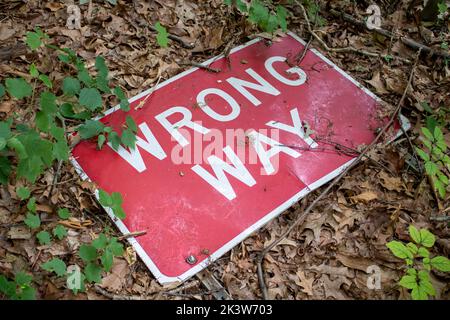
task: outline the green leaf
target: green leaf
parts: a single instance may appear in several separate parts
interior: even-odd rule
[[[0,82],[0,97],[1,99],[4,95],[6,91],[5,92],[5,88]]]
[[[131,130],[133,131],[131,132],[137,133],[138,128],[134,120],[131,116],[127,115],[126,120],[127,127]]]
[[[423,287],[418,286],[414,288],[413,287],[411,294],[412,299],[415,300],[428,300],[428,295]]]
[[[56,102],[56,97],[53,93],[46,91],[47,92],[43,92],[40,96],[40,102],[41,110],[46,113],[48,114],[52,114],[56,113],[58,108]]]
[[[67,77],[63,79],[62,89],[64,94],[68,96],[73,96],[79,93],[81,88],[81,86],[79,80],[72,77]]]
[[[101,267],[94,263],[90,263],[85,267],[84,271],[86,278],[89,282],[100,283],[101,281],[101,275],[102,271]]]
[[[122,244],[117,241],[117,238],[113,238],[115,237],[111,238],[108,247],[110,249],[114,256],[122,256],[124,252],[124,248]]]
[[[51,89],[52,87],[53,89],[53,84],[49,77],[47,75],[43,74],[42,74],[40,75],[39,75],[38,79],[47,87]]]
[[[105,135],[101,134],[98,136],[97,145],[99,150],[101,150],[104,143],[105,143],[106,139]]]
[[[34,300],[36,299],[35,294],[36,296],[36,292],[34,288],[27,286],[21,288],[21,292],[17,294],[17,299],[20,300]]]
[[[432,258],[430,262],[432,267],[440,271],[445,272],[450,272],[450,260],[447,258],[442,256],[439,256]]]
[[[113,203],[111,196],[105,191],[101,189],[99,189],[99,201],[102,206],[110,207],[114,204]]]
[[[436,141],[442,141],[444,140],[444,136],[441,130],[437,125],[434,130],[434,131],[433,135]]]
[[[66,208],[62,208],[60,209],[59,209],[57,213],[58,213],[58,215],[61,219],[65,219],[64,220],[69,218],[70,217],[70,213],[68,209]]]
[[[395,256],[401,259],[407,259],[405,258],[413,259],[413,255],[403,243],[399,241],[392,241],[386,244],[386,245]]]
[[[128,100],[125,94],[120,87],[115,87],[114,89],[114,93],[120,101],[120,107],[122,111],[128,112],[130,109],[130,105]]]
[[[437,174],[437,173],[439,170],[437,166],[434,162],[430,161],[427,161],[424,166],[426,166],[425,167],[427,174],[431,176]]]
[[[126,129],[122,131],[122,133],[121,140],[122,144],[131,149],[133,149],[135,148],[135,144],[137,139],[135,133],[131,132],[133,131],[129,129]]]
[[[40,232],[36,234],[36,236],[38,240],[41,245],[47,245],[51,243],[51,235],[46,231],[40,231]]]
[[[84,262],[88,262],[93,261],[97,259],[97,251],[95,247],[91,245],[86,245],[84,244],[80,246],[79,252],[79,256]]]
[[[111,270],[113,263],[113,255],[111,251],[107,248],[103,253],[101,257],[101,261],[104,269],[107,273],[108,272]]]
[[[37,78],[39,76],[39,72],[35,64],[33,62],[30,66],[29,71],[30,75],[34,78]]]
[[[9,94],[14,97],[18,99],[20,99],[31,96],[33,91],[32,87],[22,78],[7,78],[5,81],[6,87]]]
[[[0,157],[0,183],[3,184],[7,184],[9,179],[9,176],[11,172],[11,166],[10,162],[7,157]]]
[[[413,255],[417,254],[418,250],[417,246],[414,243],[410,242],[406,245],[407,247]]]
[[[52,122],[52,117],[48,114],[42,111],[38,111],[36,114],[35,122],[38,129],[43,132],[48,132],[50,127],[50,125]]]
[[[60,240],[67,236],[67,229],[62,225],[57,225],[53,230],[53,235],[59,239]]]
[[[428,128],[422,127],[421,130],[424,135],[428,140],[433,141],[434,141],[434,137],[433,135]]]
[[[421,229],[420,232],[421,240],[421,244],[424,246],[429,248],[433,246],[435,241],[435,236],[429,231],[425,229]]]
[[[446,192],[446,188],[445,187],[441,181],[436,179],[433,176],[433,181],[434,187],[438,192],[441,198],[444,199],[445,197]]]
[[[70,149],[66,141],[57,141],[57,142],[53,144],[53,150],[52,150],[54,158],[61,161],[67,161],[69,157]]]
[[[106,248],[107,244],[108,244],[108,240],[106,236],[102,233],[97,237],[97,238],[92,241],[92,246],[99,250]]]
[[[18,197],[22,200],[25,200],[29,198],[31,193],[27,187],[20,187],[16,189],[16,193]]]
[[[25,220],[24,221],[27,226],[32,229],[36,229],[36,228],[40,227],[41,223],[39,216],[35,214],[29,213],[28,213]]]
[[[409,228],[409,233],[411,237],[411,238],[415,243],[420,244],[421,242],[420,233],[418,229],[412,225],[410,225]]]
[[[121,193],[117,192],[112,192],[111,194],[112,206],[119,206],[123,203],[123,199]]]
[[[95,66],[98,72],[98,75],[103,78],[106,78],[108,75],[109,71],[107,66],[105,62],[105,59],[101,56],[97,56],[95,60]]]
[[[418,273],[419,282],[419,286],[421,289],[422,290],[429,295],[430,295],[434,296],[436,292],[430,280],[429,273],[425,271],[421,270]]]
[[[413,268],[409,268],[406,273],[411,276],[416,276],[417,274],[417,273],[416,269]]]
[[[78,131],[82,139],[89,139],[102,133],[104,128],[105,127],[103,123],[97,120],[85,120],[87,121],[83,124],[79,126]]]
[[[108,140],[113,148],[113,149],[117,151],[120,145],[120,138],[117,132],[113,131],[109,134],[108,135]]]
[[[415,149],[420,158],[421,158],[425,161],[430,161],[430,157],[429,156],[426,152],[421,149],[417,147],[415,147]]]
[[[418,251],[418,255],[424,258],[429,258],[429,251],[424,247],[420,247]]]
[[[412,275],[404,275],[399,282],[399,286],[400,285],[405,288],[409,289],[413,289],[418,287],[416,276]]]
[[[89,87],[93,85],[94,81],[93,80],[89,74],[87,70],[83,69],[78,72],[77,77],[82,83]]]
[[[42,43],[41,40],[41,38],[38,33],[34,32],[27,32],[26,35],[26,43],[29,47],[33,51],[40,47]]]
[[[94,88],[84,88],[80,91],[79,100],[80,105],[84,106],[91,110],[95,110],[101,107],[102,105],[102,99],[100,94],[98,90]]]
[[[33,196],[32,198],[30,198],[27,204],[27,209],[31,211],[33,213],[37,212],[36,211],[36,200]]]
[[[22,272],[18,272],[15,276],[15,282],[18,286],[22,286],[29,285],[33,279],[34,278],[30,275],[26,273]]]
[[[157,32],[157,37],[156,37],[158,45],[162,47],[167,47],[168,45],[168,33],[165,27],[164,27],[159,23],[161,22],[157,22],[155,25],[155,28]]]
[[[41,265],[42,269],[43,269],[49,272],[54,272],[60,277],[64,276],[66,273],[66,264],[61,259],[57,258],[53,258],[53,259]]]
[[[279,5],[276,8],[278,23],[283,31],[286,31],[287,29],[287,20],[286,22],[287,15],[287,11],[283,6]]]

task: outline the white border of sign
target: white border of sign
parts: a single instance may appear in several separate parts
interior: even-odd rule
[[[280,205],[254,224],[243,231],[237,236],[213,253],[206,259],[197,265],[193,267],[178,277],[170,277],[162,274],[155,264],[134,237],[128,238],[129,242],[160,284],[165,284],[179,282],[183,282],[205,268],[245,239],[251,234],[282,213],[306,195],[336,177],[346,169],[356,159],[352,159],[333,171],[308,186]],[[129,99],[130,103],[149,94],[152,94],[160,88],[165,86],[199,69],[195,67],[181,73]],[[359,83],[315,49],[309,49],[315,54],[331,66],[337,71],[377,101],[381,101],[381,99]],[[119,230],[124,234],[131,233],[122,221],[116,218],[110,208],[104,208]],[[71,157],[71,161],[82,180],[92,181],[83,170],[75,158]],[[262,40],[257,38],[246,43],[231,50],[230,54],[238,51]],[[401,116],[402,127],[406,130],[410,129],[410,123],[405,117]],[[306,42],[293,33],[289,31],[287,34],[305,46]],[[119,105],[107,110],[104,115],[96,118],[96,120],[120,109]],[[202,65],[207,65],[223,57],[223,55],[219,55],[202,63]],[[96,199],[100,198],[96,189],[95,193]],[[402,135],[400,131],[398,135]]]

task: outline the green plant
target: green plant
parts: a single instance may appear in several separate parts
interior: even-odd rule
[[[106,191],[99,189],[99,201],[102,206],[110,208],[116,217],[120,219],[124,219],[125,217],[125,213],[122,207],[123,199],[120,193],[116,192],[112,192],[110,196]]]
[[[67,161],[71,150],[67,142],[66,121],[86,121],[77,128],[82,139],[90,139],[98,136],[99,150],[107,139],[116,150],[122,142],[127,148],[134,148],[136,139],[135,135],[137,128],[132,118],[128,115],[126,123],[128,129],[124,130],[121,136],[111,127],[106,127],[98,120],[86,120],[100,113],[103,106],[102,94],[114,94],[120,102],[120,108],[125,112],[129,111],[129,104],[125,94],[119,86],[111,90],[108,77],[109,71],[104,59],[100,56],[96,57],[95,62],[96,75],[91,74],[87,69],[83,60],[68,48],[60,48],[50,43],[50,38],[37,27],[34,32],[27,32],[26,42],[30,49],[34,51],[41,50],[54,50],[59,53],[58,58],[63,64],[71,66],[77,72],[76,77],[69,75],[63,78],[61,85],[56,87],[47,74],[42,74],[34,63],[30,64],[29,72],[30,84],[25,78],[5,78],[4,85],[0,83],[0,98],[7,93],[18,105],[23,99],[27,112],[34,114],[34,124],[22,120],[17,117],[12,117],[0,122],[0,183],[6,184],[14,171],[17,179],[24,178],[32,183],[55,161]],[[35,112],[35,100],[38,100],[39,106]],[[12,160],[11,153],[16,154]],[[41,54],[49,54],[44,51]]]
[[[103,271],[108,272],[111,270],[113,263],[113,257],[123,255],[124,249],[122,244],[118,242],[117,238],[113,237],[108,238],[105,234],[101,233],[90,245],[81,245],[79,251],[79,256],[85,263],[84,273],[88,282],[92,282],[97,283],[101,282],[101,275]]]
[[[273,6],[270,1],[265,1],[253,0],[248,4],[240,0],[232,1],[234,0],[225,0],[224,3],[230,6],[235,2],[236,7],[242,14],[247,15],[249,21],[255,24],[262,30],[266,32],[272,33],[280,27],[283,31],[287,31],[287,20],[288,12],[285,7],[281,6],[282,5]]]
[[[162,47],[167,47],[168,45],[168,33],[165,27],[164,27],[159,23],[161,22],[157,22],[155,25],[155,28],[157,32],[157,37],[156,37],[158,45]]]
[[[35,290],[31,285],[32,280],[33,280],[32,276],[23,272],[20,272],[15,275],[14,280],[8,280],[4,275],[0,275],[0,296],[3,295],[7,298],[13,300],[34,300],[36,294]]]
[[[442,256],[438,256],[431,258],[429,250],[432,248],[435,242],[435,236],[429,231],[425,229],[418,229],[410,224],[409,229],[410,238],[415,242],[410,242],[405,245],[402,241],[391,241],[386,245],[395,256],[405,261],[407,270],[405,274],[398,283],[403,287],[411,291],[411,297],[415,300],[424,300],[431,296],[436,295],[435,290],[430,280],[429,272],[433,269],[445,272],[450,272],[450,260]],[[421,264],[416,260],[422,259]]]
[[[438,192],[441,197],[444,198],[446,194],[446,188],[448,187],[449,183],[448,173],[450,168],[450,158],[446,153],[447,149],[447,145],[442,131],[438,125],[431,123],[429,123],[430,127],[422,127],[421,130],[423,135],[420,137],[425,149],[422,149],[416,146],[416,152],[425,162],[424,166],[427,174],[430,178],[433,184],[433,186]]]

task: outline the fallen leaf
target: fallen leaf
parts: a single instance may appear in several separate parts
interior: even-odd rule
[[[308,295],[311,296],[313,295],[313,284],[315,280],[314,277],[310,278],[307,278],[304,272],[305,271],[297,271],[296,273],[298,277],[299,280],[295,283],[302,288],[301,290]]]
[[[357,202],[369,202],[378,198],[377,194],[375,192],[371,191],[367,191],[358,195],[351,197],[351,199]]]

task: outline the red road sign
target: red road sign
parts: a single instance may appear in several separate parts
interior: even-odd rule
[[[310,50],[298,67],[289,66],[285,59],[291,59],[304,48],[304,42],[292,33],[270,45],[261,40],[255,40],[234,49],[230,55],[231,69],[223,56],[204,62],[212,68],[220,68],[222,72],[212,73],[196,68],[186,71],[131,99],[131,115],[139,126],[137,146],[135,150],[120,149],[118,153],[108,146],[97,152],[95,141],[82,142],[73,150],[73,161],[84,178],[89,178],[107,192],[120,192],[124,199],[123,207],[128,217],[122,221],[113,218],[123,233],[147,230],[147,235],[129,239],[132,245],[160,283],[182,281],[195,274],[308,193],[338,175],[354,158],[337,151],[335,145],[339,144],[354,148],[372,142],[376,129],[383,124],[377,115],[379,99],[315,50]],[[108,111],[101,121],[119,129],[127,114],[116,107]]]

